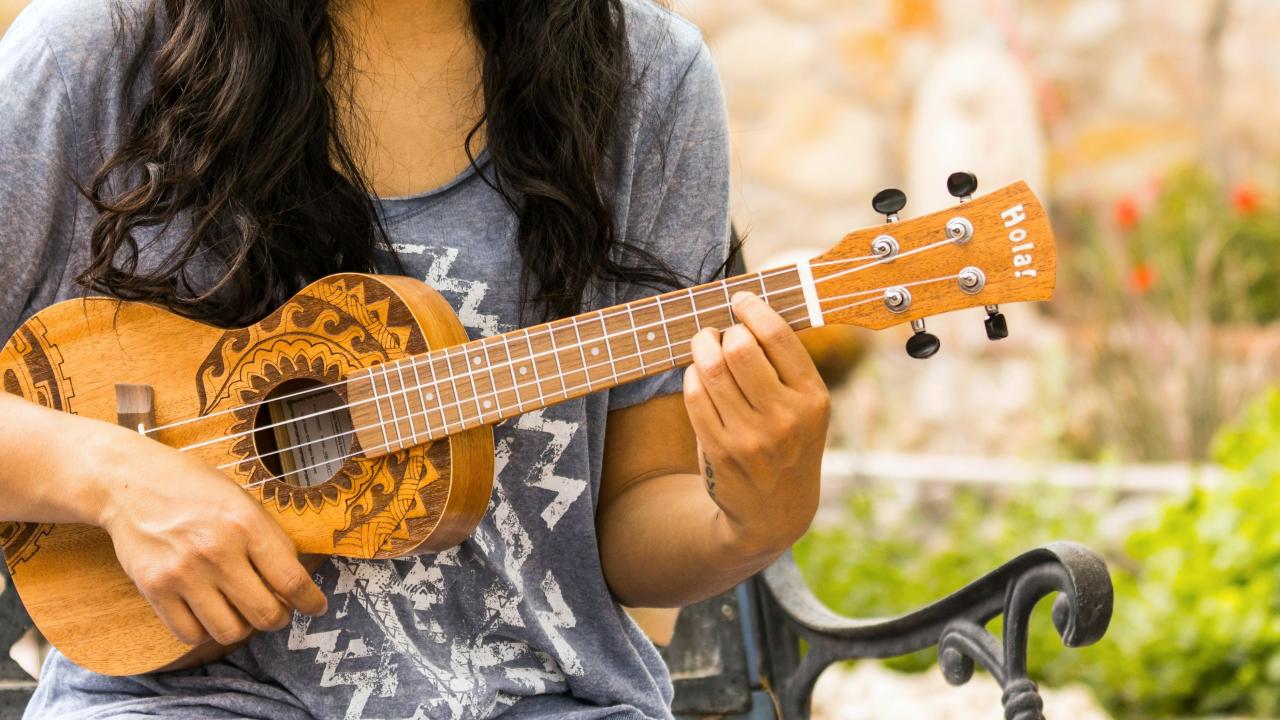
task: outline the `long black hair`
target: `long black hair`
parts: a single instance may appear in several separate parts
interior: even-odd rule
[[[83,285],[124,299],[148,301],[217,325],[252,323],[311,280],[336,271],[372,271],[378,248],[394,254],[366,179],[341,132],[351,108],[343,39],[333,13],[339,0],[150,0],[138,18],[118,20],[119,46],[136,48],[126,70],[124,98],[135,97],[124,136],[83,189],[99,213],[91,232],[91,262],[78,278]],[[471,27],[483,53],[483,114],[467,138],[467,153],[475,165],[477,139],[482,131],[493,169],[491,183],[517,216],[522,295],[543,317],[575,314],[594,281],[622,281],[661,289],[685,281],[634,242],[619,236],[612,201],[599,182],[633,73],[621,0],[475,0],[470,3]],[[144,263],[149,238],[166,229],[182,237]],[[220,269],[212,279],[197,274],[209,259]]]

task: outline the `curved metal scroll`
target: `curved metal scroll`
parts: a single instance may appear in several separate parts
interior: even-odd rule
[[[1086,547],[1062,541],[1027,552],[940,601],[908,614],[889,619],[853,620],[834,613],[813,596],[789,553],[764,572],[757,592],[765,644],[764,661],[785,719],[809,718],[809,702],[816,679],[827,666],[840,660],[895,657],[938,644],[940,665],[947,680],[956,686],[969,680],[978,662],[1002,685],[1006,720],[1044,720],[1038,688],[1027,676],[1027,646],[1029,617],[1040,598],[1060,592],[1053,609],[1054,624],[1067,647],[1081,647],[1098,641],[1106,632],[1112,612],[1113,587],[1104,561]],[[1003,642],[995,638],[984,626],[999,614],[1004,616]],[[807,642],[809,651],[800,658],[800,640]]]

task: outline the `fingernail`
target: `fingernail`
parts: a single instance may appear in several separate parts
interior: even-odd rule
[[[734,304],[748,304],[759,299],[755,294],[745,291],[740,291],[731,296],[731,302]]]

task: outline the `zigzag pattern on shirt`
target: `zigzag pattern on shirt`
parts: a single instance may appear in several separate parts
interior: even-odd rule
[[[498,315],[479,312],[480,303],[484,300],[489,287],[488,282],[452,277],[450,273],[460,253],[459,249],[427,245],[398,243],[393,246],[398,253],[427,256],[432,259],[424,280],[430,286],[443,294],[455,293],[462,298],[454,308],[463,325],[485,336],[497,335],[504,331]]]

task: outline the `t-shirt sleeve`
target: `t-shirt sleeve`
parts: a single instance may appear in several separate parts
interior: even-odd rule
[[[671,269],[696,285],[713,280],[724,264],[729,248],[730,226],[730,155],[727,115],[721,82],[707,47],[699,40],[696,53],[681,75],[674,92],[656,115],[657,120],[639,145],[626,234],[632,243],[639,239],[645,250],[665,261]],[[674,370],[623,385],[610,391],[609,410],[617,410],[682,390],[683,370]],[[657,293],[643,288],[631,288],[618,299],[624,303]]]
[[[5,341],[33,309],[49,304],[55,298],[76,224],[78,191],[72,178],[75,166],[76,132],[67,85],[41,23],[39,4],[23,12],[0,41],[0,159],[0,277],[4,288],[0,295],[0,344]]]

